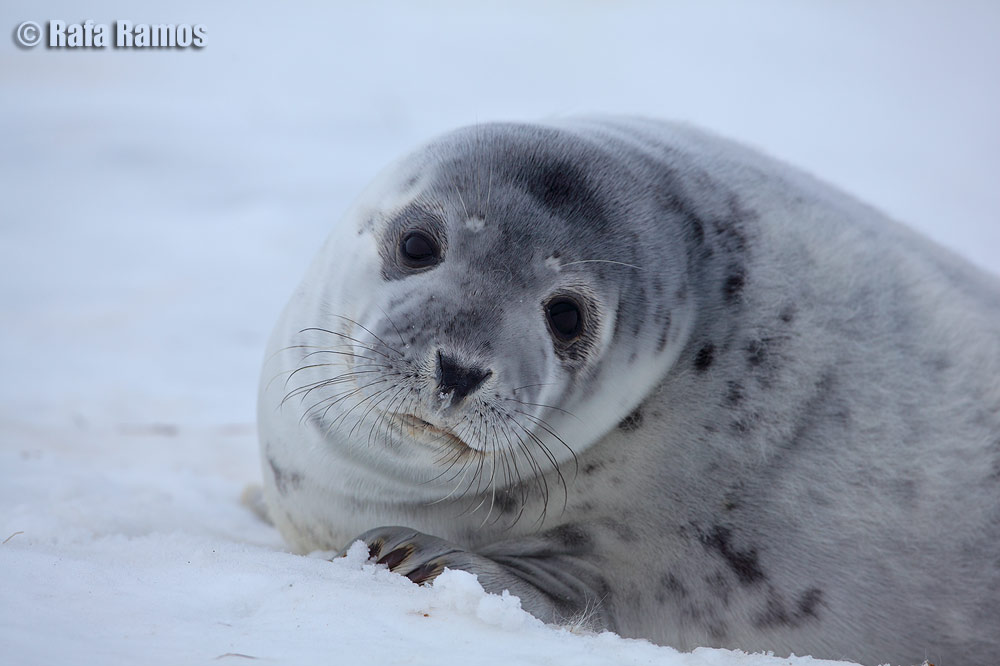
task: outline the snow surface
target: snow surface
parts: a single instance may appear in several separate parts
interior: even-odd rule
[[[253,420],[256,377],[266,335],[325,232],[381,164],[437,132],[466,123],[594,112],[622,112],[686,119],[762,147],[864,198],[993,271],[1000,269],[1000,123],[1000,5],[993,3],[548,3],[275,3],[255,8],[243,3],[26,2],[6,0],[0,10],[0,30],[11,30],[23,20],[198,22],[208,25],[208,46],[200,51],[23,51],[0,39],[0,266],[0,542],[0,664],[174,664],[205,663],[618,664],[765,666],[834,663],[702,649],[686,655],[641,641],[543,626],[519,609],[515,598],[486,596],[468,574],[447,571],[433,588],[421,588],[352,556],[338,561],[290,555],[274,530],[258,521],[237,502],[244,485],[259,478]]]

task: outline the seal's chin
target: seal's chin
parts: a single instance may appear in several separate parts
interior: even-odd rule
[[[406,434],[418,441],[440,447],[454,447],[464,453],[479,453],[478,449],[473,447],[449,430],[435,425],[412,414],[404,413],[393,415],[394,420],[401,426]]]

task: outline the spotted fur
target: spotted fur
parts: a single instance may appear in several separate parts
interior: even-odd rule
[[[419,583],[430,582],[446,566],[474,571],[489,590],[511,589],[529,611],[550,622],[589,618],[592,625],[682,648],[711,645],[880,663],[990,663],[1000,652],[1000,444],[1000,283],[844,194],[751,150],[683,126],[644,120],[580,119],[542,125],[488,124],[448,133],[387,169],[335,229],[276,326],[262,377],[259,406],[266,501],[281,532],[298,551],[345,548],[360,534],[375,558]],[[545,306],[558,294],[578,302],[582,331],[570,341],[554,339]],[[417,228],[440,250],[431,265],[408,269],[399,259],[401,238]]]

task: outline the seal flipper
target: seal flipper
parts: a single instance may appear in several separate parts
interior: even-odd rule
[[[446,567],[475,573],[486,592],[498,594],[506,590],[520,599],[522,608],[545,622],[583,624],[594,630],[615,628],[607,607],[607,585],[597,566],[586,558],[580,540],[566,537],[573,531],[566,525],[541,534],[494,543],[474,553],[448,541],[404,527],[388,526],[371,530],[356,538],[368,545],[370,557],[419,584],[431,583]]]

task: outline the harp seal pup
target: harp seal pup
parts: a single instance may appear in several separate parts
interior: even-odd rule
[[[683,649],[714,646],[852,660],[867,664],[991,664],[1000,652],[1000,284],[997,279],[849,197],[771,158],[685,126],[648,120],[604,118],[534,124],[486,124],[450,132],[388,168],[335,228],[281,317],[270,343],[259,392],[259,429],[268,513],[296,550],[341,549],[361,537],[377,560],[422,584],[449,566],[474,572],[488,591],[511,590],[527,610],[550,623],[584,617],[593,626]]]

